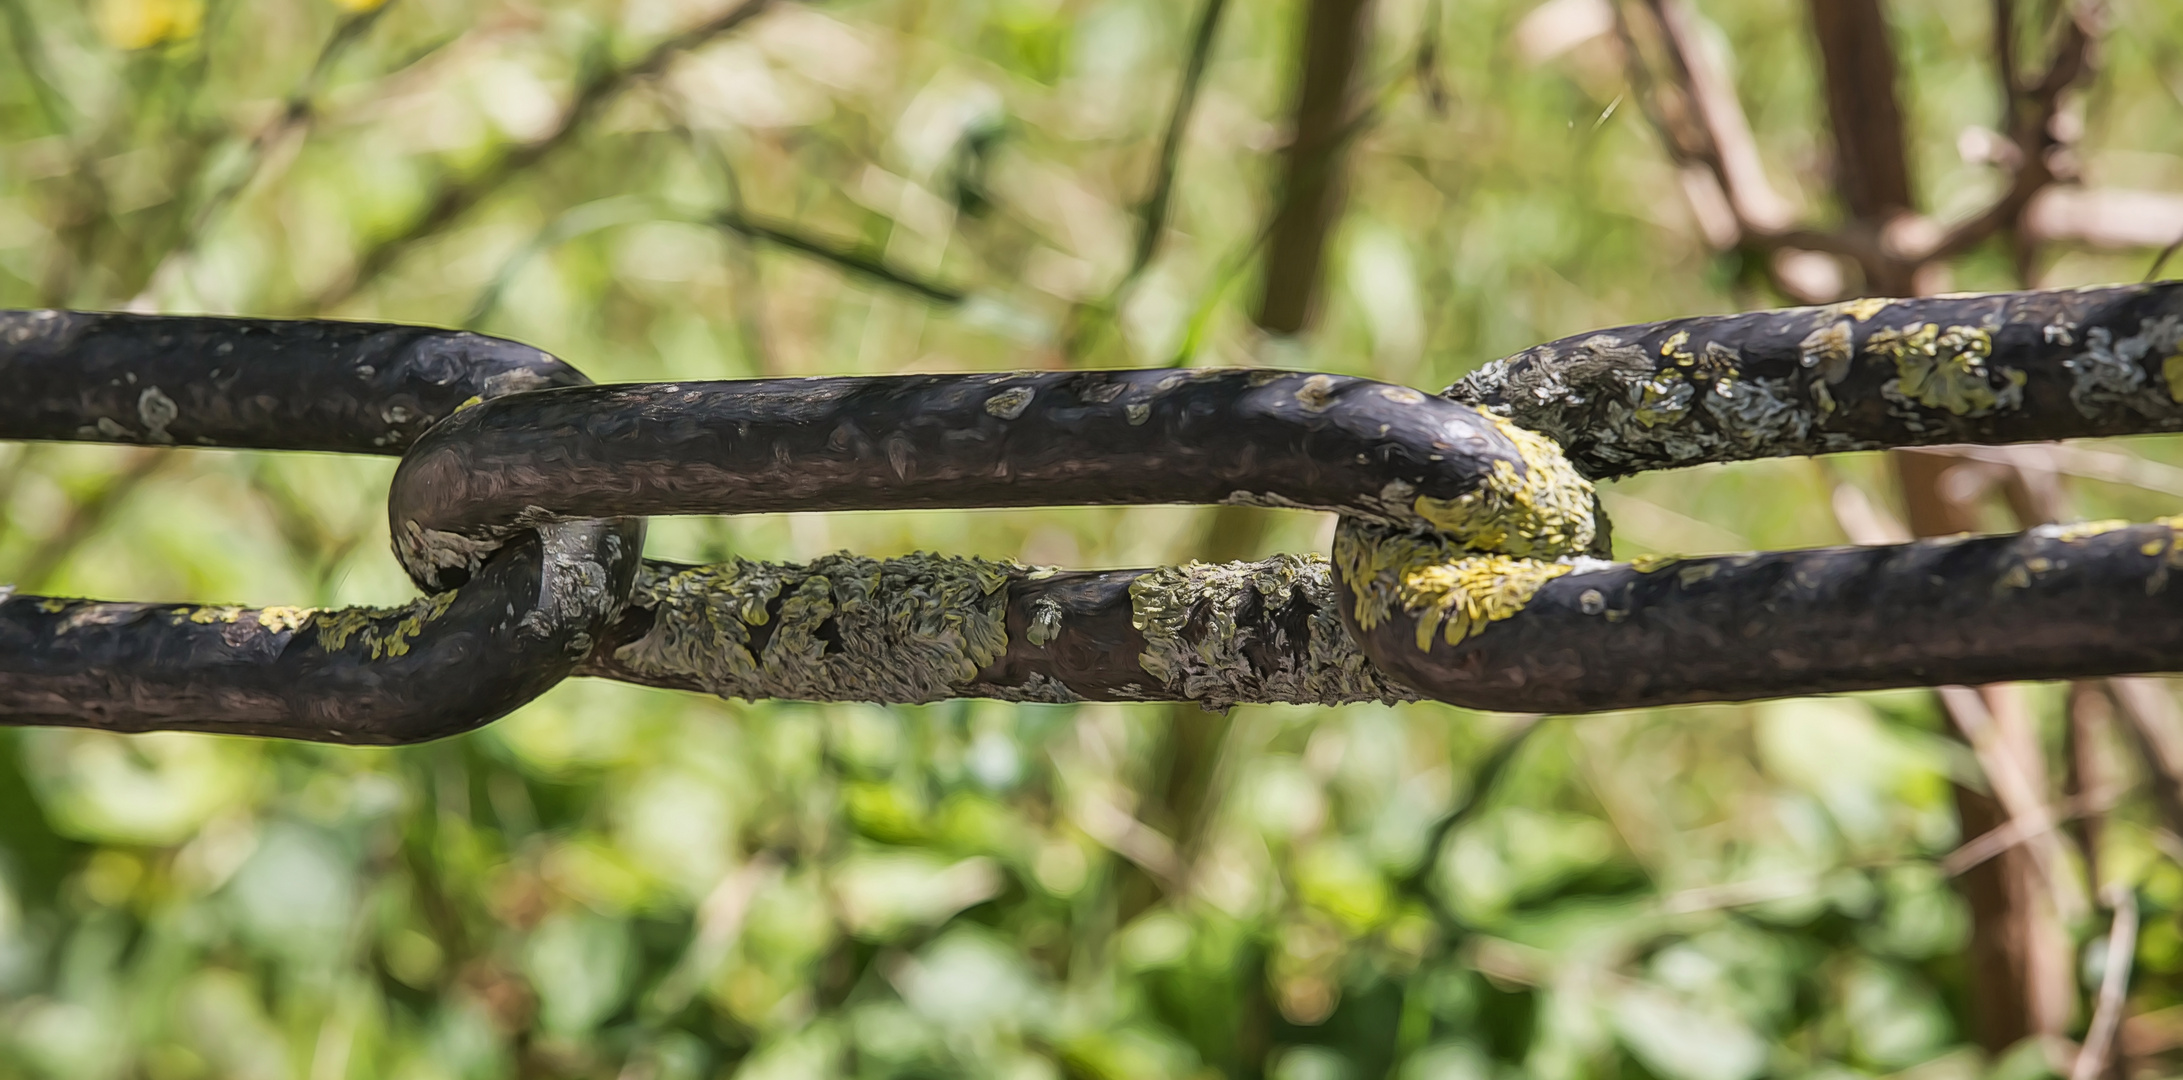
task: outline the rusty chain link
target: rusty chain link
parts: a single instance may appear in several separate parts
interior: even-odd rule
[[[427,595],[398,608],[259,608],[119,603],[0,594],[0,721],[136,730],[184,729],[359,743],[407,743],[473,729],[576,673],[736,697],[918,702],[949,698],[1331,703],[1428,697],[1477,708],[1564,712],[1923,684],[2089,676],[2183,668],[2183,613],[2166,587],[2183,554],[2171,524],[2101,523],[1899,545],[1611,562],[1592,480],[1700,463],[1947,443],[1990,443],[2183,430],[2183,283],[1845,304],[1653,323],[1563,338],[1486,366],[1437,397],[1367,379],[1274,370],[1149,370],[598,385],[539,350],[466,332],[371,324],[49,312],[0,312],[0,438],[401,454],[388,505],[397,558]],[[1293,506],[1341,514],[1332,559],[1289,555],[1258,562],[1110,571],[1063,570],[944,555],[687,566],[640,558],[646,514],[1178,502]]]

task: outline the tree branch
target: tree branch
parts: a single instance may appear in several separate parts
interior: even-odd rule
[[[1293,107],[1292,136],[1284,155],[1284,168],[1278,207],[1269,225],[1261,300],[1254,319],[1261,328],[1276,334],[1297,334],[1313,319],[1318,305],[1326,241],[1339,215],[1342,199],[1340,155],[1347,142],[1357,71],[1370,39],[1372,0],[1310,0],[1298,41],[1300,76]]]
[[[2105,954],[2105,963],[2093,1017],[2070,1073],[2070,1080],[2097,1080],[2106,1071],[2116,1035],[2121,1024],[2138,935],[2139,914],[2134,894],[2127,885],[2118,883],[2107,890],[2104,898],[2114,912]]]

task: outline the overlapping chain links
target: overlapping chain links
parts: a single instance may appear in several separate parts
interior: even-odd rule
[[[465,332],[376,324],[33,311],[0,313],[0,437],[402,455],[388,499],[395,554],[426,596],[393,608],[248,608],[0,595],[0,723],[226,732],[349,743],[419,742],[479,727],[576,673],[736,697],[915,702],[973,695],[1023,701],[1136,700],[1333,703],[1427,697],[1477,708],[1567,712],[1908,685],[2092,676],[2183,668],[2183,591],[2167,587],[2183,556],[2174,525],[2111,522],[1897,545],[1612,562],[1592,480],[1712,462],[1948,443],[1994,443],[2183,430],[2183,283],[1843,304],[1671,321],[1566,337],[1485,366],[1439,396],[1365,379],[1278,370],[1131,370],[594,385],[566,363],[526,346]],[[1064,570],[944,555],[687,566],[642,558],[645,515],[1145,503],[1246,503],[1339,513],[1333,555],[1139,570]]]

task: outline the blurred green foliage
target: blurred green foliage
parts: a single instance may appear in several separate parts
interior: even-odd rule
[[[1967,1046],[1966,911],[1935,862],[1961,841],[1948,785],[1978,775],[1924,691],[1530,721],[1438,706],[1194,710],[960,702],[905,709],[721,701],[576,680],[478,734],[399,751],[38,729],[0,734],[0,1076],[123,1077],[867,1076],[1404,1078],[2038,1076],[2053,1067],[2035,1044],[1991,1062]],[[394,0],[384,11],[312,0],[0,0],[0,303],[266,314],[328,314],[474,326],[551,349],[602,381],[1079,365],[1282,363],[1439,387],[1491,356],[1590,327],[1771,303],[1747,268],[1709,251],[1604,39],[1534,63],[1513,44],[1529,0],[1384,0],[1322,322],[1304,341],[1264,342],[1247,320],[1290,82],[1294,2],[1231,6],[1179,159],[1171,228],[1143,276],[1118,296],[1196,8],[1153,0],[867,0],[779,7],[607,95],[583,125],[347,293],[358,257],[517,146],[553,133],[576,89],[718,10],[707,0]],[[0,445],[0,560],[26,588],[106,597],[270,604],[388,602],[409,592],[387,549],[381,498],[391,463],[329,457]],[[652,552],[683,560],[942,550],[1073,566],[1141,566],[1200,554],[1206,510],[1112,508],[656,520]],[[1829,499],[1839,481],[1888,497],[1874,458],[1697,469],[1610,486],[1622,555],[1841,543]],[[2183,191],[2183,5],[2116,0],[2099,82],[2078,111],[2089,179]],[[1994,122],[1984,2],[1898,3],[1922,197],[1940,215],[1977,207],[2003,181],[1956,151],[1964,128]],[[1823,209],[1825,147],[1802,8],[1786,0],[1704,3],[1782,191]],[[2183,875],[2135,796],[2106,816],[2097,866],[2145,904],[2129,1037],[2183,1039]],[[2055,251],[2047,283],[2136,280],[2151,254]],[[2173,509],[2174,494],[2079,482],[2084,516],[2145,518]],[[1264,551],[1324,548],[1328,520],[1267,510]],[[2013,287],[2007,254],[1983,249],[1953,266],[1956,288]],[[2059,690],[2040,689],[2045,739],[2060,749]],[[2111,448],[2183,465],[2172,438]]]

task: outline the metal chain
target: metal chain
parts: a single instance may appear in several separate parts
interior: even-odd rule
[[[538,350],[469,333],[369,324],[41,312],[0,312],[0,437],[402,454],[388,501],[397,557],[429,596],[401,608],[337,610],[122,604],[11,595],[0,601],[0,722],[216,731],[360,743],[416,742],[477,727],[575,673],[740,697],[912,702],[951,698],[1327,703],[1430,697],[1472,707],[1562,712],[1922,684],[2072,677],[2174,669],[2183,655],[2183,618],[2165,585],[2183,557],[2170,524],[2082,526],[1901,545],[1610,563],[1592,480],[1705,462],[1957,442],[1985,443],[2183,430],[2183,283],[1845,304],[1655,323],[1568,337],[1490,364],[1438,397],[1366,379],[1272,370],[1113,371],[599,385]],[[1093,573],[943,555],[689,566],[640,559],[643,515],[1170,502],[1282,505],[1340,513],[1333,559],[1290,555],[1258,562]]]

